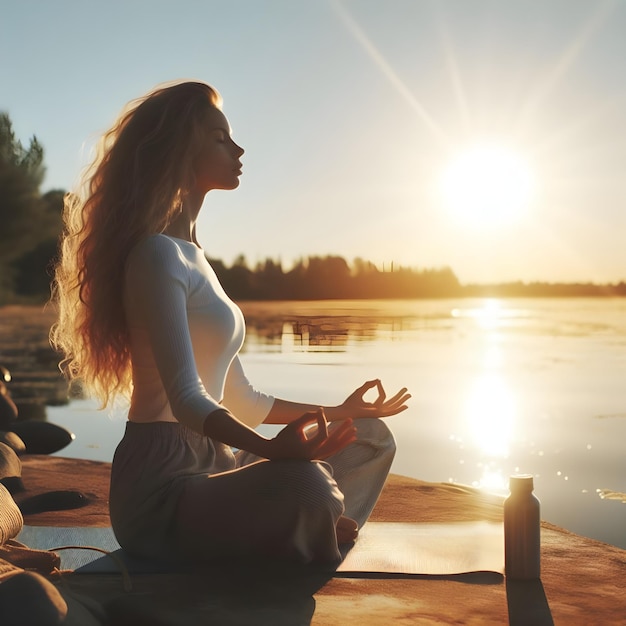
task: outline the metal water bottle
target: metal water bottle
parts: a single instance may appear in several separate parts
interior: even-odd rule
[[[533,493],[533,475],[519,475],[510,477],[509,485],[510,494],[504,503],[505,570],[506,578],[521,580],[540,579],[540,503]]]

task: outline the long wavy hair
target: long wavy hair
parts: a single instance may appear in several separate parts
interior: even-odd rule
[[[212,109],[221,109],[221,98],[216,90],[201,82],[184,82],[161,87],[128,105],[111,129],[104,134],[98,145],[94,161],[85,171],[77,191],[66,194],[63,214],[64,226],[52,289],[52,301],[58,309],[58,319],[51,331],[51,344],[64,355],[59,367],[70,381],[78,379],[87,394],[99,400],[103,407],[117,395],[129,397],[132,390],[132,373],[127,329],[123,305],[124,268],[129,252],[142,239],[151,234],[162,232],[179,213],[183,197],[194,185],[194,162],[206,137],[208,115]]]

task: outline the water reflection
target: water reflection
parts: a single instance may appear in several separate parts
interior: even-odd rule
[[[285,318],[265,321],[262,325],[253,320],[247,320],[247,336],[244,351],[251,352],[265,352],[278,350],[283,353],[302,352],[342,352],[346,351],[350,337],[360,337],[371,338],[376,332],[375,325],[363,325],[362,321],[349,318],[324,318],[318,319],[306,318]]]
[[[246,319],[247,334],[243,352],[347,352],[353,346],[374,341],[385,342],[405,341],[414,334],[440,330],[449,331],[453,326],[450,309],[445,302],[433,301],[398,301],[382,303],[375,301],[313,301],[309,302],[248,302],[240,304]]]
[[[504,357],[499,335],[497,331],[503,320],[510,317],[511,313],[505,309],[499,300],[487,299],[482,306],[464,310],[454,309],[451,314],[456,317],[467,317],[474,320],[482,332],[482,341],[484,345],[484,353],[480,363],[481,373],[471,384],[465,400],[463,409],[464,417],[471,439],[481,459],[476,465],[481,474],[478,479],[471,481],[474,486],[497,492],[504,492],[507,488],[508,479],[501,468],[497,466],[496,460],[506,459],[510,454],[518,411],[518,407],[515,395],[503,372]]]
[[[347,301],[277,302],[252,302],[240,303],[246,319],[247,334],[244,352],[265,352],[348,351],[350,346],[374,341],[381,342],[404,342],[435,332],[444,334],[468,330],[467,324],[486,333],[485,339],[496,343],[500,336],[496,331],[520,327],[529,322],[529,309],[506,306],[499,299],[487,298],[481,301],[469,301],[465,307],[454,306],[448,301],[391,301],[382,303],[375,301]]]
[[[453,317],[458,318],[468,317],[473,319],[478,323],[480,327],[487,329],[493,329],[497,327],[503,318],[503,308],[499,300],[489,298],[485,300],[482,306],[475,308],[454,308],[451,313]]]
[[[487,330],[494,330],[506,324],[509,325],[516,320],[523,320],[527,318],[530,313],[525,309],[516,308],[504,305],[502,301],[494,298],[486,298],[481,302],[479,306],[471,306],[460,308],[453,308],[451,312],[451,317],[458,319],[467,318],[474,321],[480,328]]]
[[[280,339],[281,352],[340,351],[345,351],[351,331],[349,324],[328,320],[314,321],[306,320],[283,321]]]
[[[509,455],[516,414],[516,405],[511,389],[501,375],[495,372],[488,372],[475,381],[466,403],[466,418],[472,436],[475,443],[484,454],[491,457],[505,457]]]

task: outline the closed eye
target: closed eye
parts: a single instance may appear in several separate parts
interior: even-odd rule
[[[216,140],[220,143],[226,143],[229,138],[230,140],[230,135],[226,130],[222,129],[215,129],[214,131],[216,135]]]

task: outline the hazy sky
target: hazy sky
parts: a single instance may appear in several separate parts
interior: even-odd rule
[[[44,145],[48,169],[44,189],[73,187],[97,136],[109,127],[125,103],[163,82],[183,78],[203,79],[220,90],[235,140],[246,149],[242,181],[238,191],[209,193],[199,221],[199,238],[209,255],[229,262],[242,253],[251,265],[270,256],[289,266],[293,259],[313,254],[339,254],[350,260],[358,256],[388,267],[391,262],[419,268],[450,266],[463,283],[514,280],[615,281],[626,278],[626,1],[613,0],[0,0],[0,110],[8,111],[23,143],[35,134]],[[451,162],[476,143],[490,146],[492,156],[465,169],[445,187],[441,181]],[[486,219],[474,185],[484,194],[497,189],[495,219]],[[525,190],[502,164],[513,159],[532,186]],[[454,191],[463,216],[453,212],[446,198]],[[521,210],[505,219],[510,205]]]

